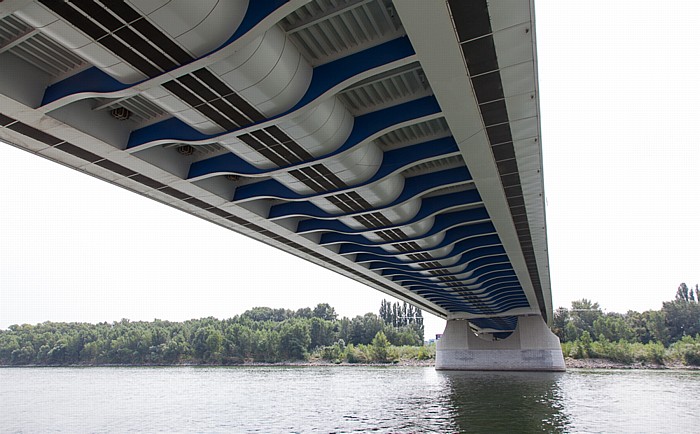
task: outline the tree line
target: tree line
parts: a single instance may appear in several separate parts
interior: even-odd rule
[[[630,311],[626,313],[604,313],[599,304],[586,299],[572,302],[571,309],[561,308],[556,310],[552,323],[552,331],[559,336],[565,356],[577,358],[600,357],[627,363],[636,361],[663,364],[668,361],[676,361],[694,365],[700,365],[700,287],[690,288],[683,282],[677,289],[674,300],[663,302],[661,309],[642,312]]]
[[[346,317],[339,319],[334,308],[324,303],[312,308],[294,310],[257,307],[231,318],[220,320],[212,317],[179,322],[156,320],[148,322],[123,320],[111,323],[103,322],[98,324],[45,322],[37,325],[12,325],[6,330],[0,330],[0,365],[138,364],[236,364],[246,362],[273,362],[306,360],[313,353],[339,359],[360,362],[375,361],[390,361],[396,354],[391,353],[391,346],[423,346],[424,335],[421,311],[395,303],[397,307],[386,301],[381,306],[390,305],[393,311],[413,314],[414,320],[399,323],[370,313],[350,319]],[[336,354],[328,353],[327,348],[343,348]]]

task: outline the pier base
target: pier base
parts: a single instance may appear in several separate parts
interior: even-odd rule
[[[436,370],[479,370],[510,371],[566,371],[559,338],[551,332],[541,316],[523,316],[518,318],[517,327],[510,336],[501,340],[487,339],[477,336],[471,331],[467,320],[448,320],[444,333],[437,343],[436,356]]]

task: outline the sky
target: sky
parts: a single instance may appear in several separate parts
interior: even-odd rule
[[[536,26],[547,220],[553,305],[568,307],[573,300],[585,298],[598,302],[606,312],[655,309],[672,298],[679,283],[700,284],[700,187],[699,56],[700,27],[696,22],[700,7],[693,1],[678,1],[661,8],[657,2],[561,1],[536,1]],[[14,324],[50,321],[180,320],[211,316],[224,319],[256,306],[298,308],[330,303],[342,317],[377,312],[382,299],[389,297],[360,283],[203,220],[1,143],[0,202],[0,330]],[[426,315],[426,338],[442,331],[445,321]]]

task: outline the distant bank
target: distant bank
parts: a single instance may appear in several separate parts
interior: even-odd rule
[[[278,367],[282,366],[295,367],[326,367],[330,366],[355,367],[366,367],[370,366],[381,367],[435,367],[435,359],[428,360],[401,360],[390,363],[350,363],[344,362],[338,363],[325,360],[303,361],[287,361],[270,363],[264,362],[246,362],[238,364],[198,364],[190,363],[168,364],[77,364],[55,365],[0,365],[0,368],[15,368],[19,367],[28,368],[63,367],[136,367],[258,367]],[[632,363],[623,363],[601,358],[577,359],[566,357],[565,361],[567,369],[581,369],[610,370],[614,369],[635,370],[686,370],[695,371],[700,370],[700,366],[691,366],[678,363],[659,364],[638,362]]]

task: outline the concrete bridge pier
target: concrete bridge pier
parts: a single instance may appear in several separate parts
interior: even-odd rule
[[[468,320],[448,320],[443,336],[437,343],[436,370],[473,370],[514,371],[565,371],[565,365],[559,339],[548,327],[541,316],[519,316],[517,326],[511,335],[504,339],[498,341],[488,334],[477,336],[470,329]]]

